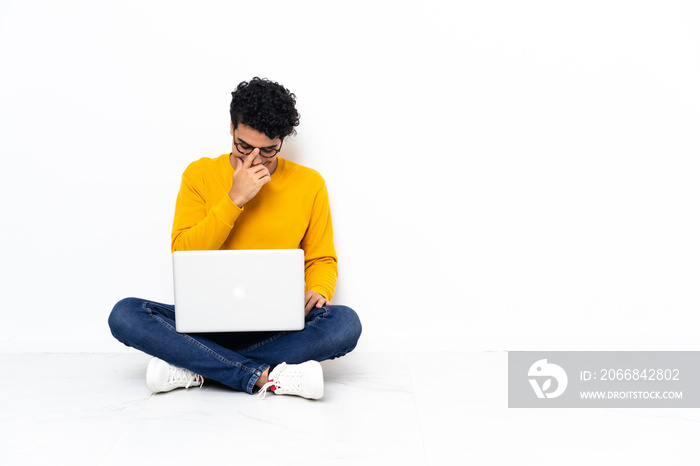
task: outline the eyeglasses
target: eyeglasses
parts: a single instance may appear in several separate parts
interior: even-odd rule
[[[243,142],[236,142],[235,139],[235,134],[233,143],[237,151],[243,155],[248,155],[252,153],[256,147],[255,147]],[[259,148],[258,146],[260,156],[267,159],[275,157],[280,151],[282,146],[281,142],[279,149],[271,148]]]

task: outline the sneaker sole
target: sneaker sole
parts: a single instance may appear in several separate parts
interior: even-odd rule
[[[155,380],[153,380],[154,375],[156,371],[155,367],[160,361],[158,358],[152,358],[148,365],[146,377],[146,385],[149,390],[154,393],[159,393],[162,391],[155,388]]]

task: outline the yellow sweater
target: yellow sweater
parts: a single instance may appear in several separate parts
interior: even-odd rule
[[[306,290],[314,290],[329,300],[333,298],[337,276],[337,259],[333,241],[333,233],[328,195],[325,182],[318,172],[279,157],[278,164],[270,182],[264,185],[257,195],[240,209],[232,202],[228,195],[232,185],[233,168],[230,163],[229,154],[224,154],[214,159],[203,158],[190,164],[184,172],[176,203],[171,245],[171,250],[266,249],[293,249],[300,248],[304,250]]]

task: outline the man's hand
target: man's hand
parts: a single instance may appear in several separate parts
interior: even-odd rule
[[[233,182],[231,190],[229,192],[229,197],[240,209],[259,192],[263,185],[271,181],[271,176],[269,170],[262,164],[251,166],[253,162],[258,155],[260,149],[256,148],[253,152],[246,157],[244,161],[237,157],[235,171],[233,175]]]
[[[305,293],[305,315],[307,315],[314,307],[319,308],[332,303],[324,297],[315,291],[310,290]]]

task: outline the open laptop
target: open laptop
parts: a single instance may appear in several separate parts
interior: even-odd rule
[[[304,254],[302,249],[279,249],[275,250],[241,250],[177,251],[173,253],[174,290],[176,330],[183,333],[302,330],[305,324],[304,303]]]

